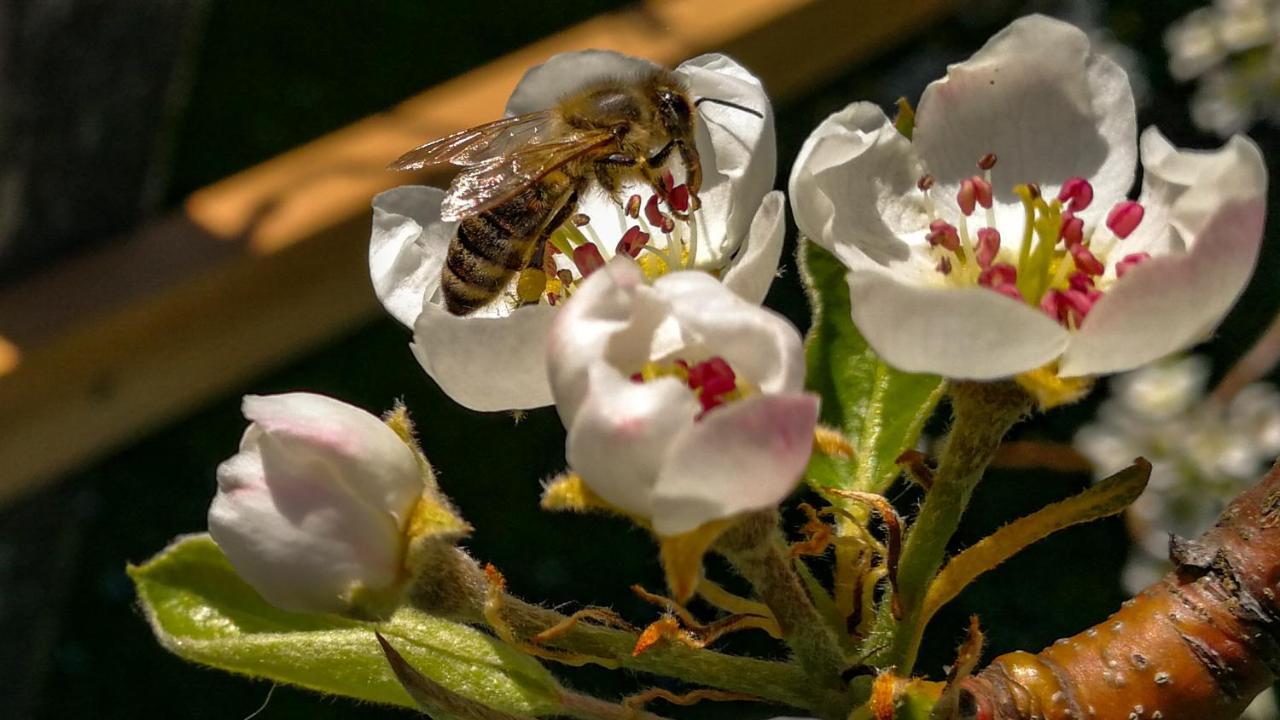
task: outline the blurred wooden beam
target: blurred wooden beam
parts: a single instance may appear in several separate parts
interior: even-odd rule
[[[774,99],[785,100],[846,69],[848,65],[922,29],[949,10],[950,0],[655,0],[628,10],[596,17],[423,92],[384,113],[372,116],[192,194],[182,212],[157,220],[128,237],[0,292],[0,503],[9,500],[169,420],[373,316],[379,309],[368,282],[365,256],[372,194],[416,179],[384,172],[385,164],[415,143],[497,117],[523,71],[558,52],[600,46],[670,64],[715,49],[734,55],[763,78]]]

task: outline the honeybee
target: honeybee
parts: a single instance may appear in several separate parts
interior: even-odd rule
[[[560,99],[553,108],[487,123],[429,142],[404,154],[389,166],[394,170],[416,170],[446,162],[463,168],[451,184],[441,207],[442,219],[461,221],[448,249],[441,282],[446,310],[455,315],[467,315],[490,303],[507,287],[513,274],[526,268],[540,268],[546,239],[572,216],[593,179],[616,202],[625,183],[640,180],[665,202],[670,190],[662,180],[662,168],[675,152],[683,163],[692,209],[696,209],[703,174],[695,140],[697,105],[708,100],[764,117],[757,111],[717,98],[692,98],[686,86],[668,70],[658,68],[630,78],[598,81]]]

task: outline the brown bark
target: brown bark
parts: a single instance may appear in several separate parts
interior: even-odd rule
[[[1061,640],[1037,655],[1018,651],[996,658],[983,672],[962,681],[956,720],[1232,720],[1280,674],[1280,501],[1280,463],[1257,486],[1231,502],[1215,527],[1195,541],[1172,539],[1170,553],[1177,569],[1130,601],[1107,620],[1071,638]]]

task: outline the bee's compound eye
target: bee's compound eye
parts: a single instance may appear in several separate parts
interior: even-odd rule
[[[693,112],[689,100],[680,93],[669,90],[660,90],[658,96],[659,102],[664,114],[668,119],[680,122],[687,122]]]

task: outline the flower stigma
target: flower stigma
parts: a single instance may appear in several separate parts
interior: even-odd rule
[[[691,363],[683,359],[664,362],[647,361],[640,370],[629,377],[633,382],[642,383],[666,377],[673,377],[685,384],[698,397],[702,410],[694,420],[700,420],[708,413],[724,404],[758,393],[757,388],[737,375],[728,362],[721,356],[714,356],[704,361]]]
[[[923,195],[930,222],[925,237],[934,270],[950,286],[980,286],[1036,307],[1068,329],[1079,329],[1096,302],[1115,281],[1150,256],[1146,252],[1124,253],[1120,244],[1136,230],[1146,212],[1140,203],[1126,199],[1109,210],[1101,227],[1088,225],[1079,214],[1094,202],[1094,188],[1088,180],[1075,176],[1064,182],[1056,197],[1047,198],[1036,183],[1023,183],[1012,187],[1023,208],[1023,223],[1016,233],[1002,233],[998,226],[993,194],[992,170],[997,166],[997,155],[988,153],[977,162],[978,173],[960,182],[954,202],[959,212],[955,218],[944,218],[934,198],[936,179],[928,173],[920,178],[916,187]],[[1008,243],[1006,238],[1019,238],[1016,244]]]

